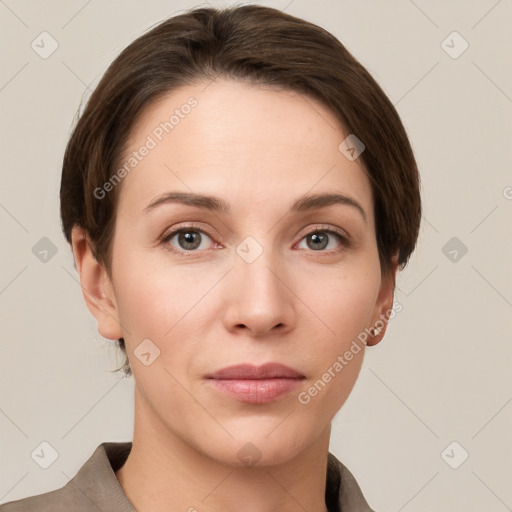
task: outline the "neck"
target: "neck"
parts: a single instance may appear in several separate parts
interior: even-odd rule
[[[158,419],[140,397],[135,386],[135,417],[132,449],[124,465],[115,474],[128,498],[138,512],[177,511],[196,512],[200,510],[231,512],[239,511],[242,506],[245,512],[294,512],[306,510],[313,512],[328,512],[325,503],[326,472],[330,432],[330,426],[312,443],[301,452],[285,462],[263,466],[234,466],[212,458],[189,444],[179,434],[172,431]]]

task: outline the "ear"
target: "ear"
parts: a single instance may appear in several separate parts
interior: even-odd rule
[[[113,340],[123,337],[123,333],[120,325],[118,311],[112,284],[105,269],[98,263],[93,254],[86,232],[82,227],[75,225],[72,229],[72,248],[83,294],[87,307],[96,319],[99,333],[105,338]]]
[[[393,308],[393,302],[396,279],[396,275],[398,267],[398,252],[392,257],[392,267],[388,273],[382,277],[378,298],[376,304],[372,327],[370,328],[374,336],[370,336],[367,341],[367,346],[374,346],[382,340],[386,332],[390,315]]]

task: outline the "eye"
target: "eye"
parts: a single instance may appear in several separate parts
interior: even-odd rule
[[[211,249],[212,238],[203,230],[193,225],[187,225],[171,231],[162,238],[161,243],[165,245],[167,249],[179,254],[198,252]],[[305,248],[317,252],[333,253],[350,246],[349,238],[342,232],[330,227],[319,227],[305,236],[300,241],[305,241],[307,246]],[[213,248],[220,247],[215,242]]]
[[[177,252],[196,252],[199,250],[208,250],[208,240],[213,241],[204,231],[193,226],[186,226],[179,229],[174,230],[166,235],[162,240],[162,243],[171,245],[173,250]]]
[[[320,228],[321,229],[316,229],[305,236],[301,241],[305,240],[307,247],[305,247],[319,253],[319,251],[326,252],[334,252],[339,249],[339,246],[344,247],[349,247],[349,242],[347,236],[336,230]],[[335,243],[337,238],[338,244]]]

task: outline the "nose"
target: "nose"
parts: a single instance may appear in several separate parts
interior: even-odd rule
[[[262,337],[266,335],[283,334],[293,329],[295,325],[295,310],[297,298],[294,294],[290,279],[282,265],[273,258],[270,251],[265,251],[253,262],[249,263],[237,254],[235,255],[234,266],[227,278],[223,292],[226,299],[223,303],[224,309],[224,325],[229,332],[244,331],[255,337]]]

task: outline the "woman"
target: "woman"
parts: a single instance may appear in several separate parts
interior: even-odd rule
[[[250,5],[225,9],[199,8],[167,20],[130,44],[112,64],[92,95],[68,143],[62,167],[61,212],[64,233],[73,251],[85,299],[103,337],[117,341],[126,358],[122,370],[135,378],[135,417],[133,443],[102,443],[65,488],[2,505],[0,511],[94,510],[154,512],[162,510],[371,511],[351,472],[329,452],[331,421],[349,396],[357,378],[366,348],[381,341],[394,310],[393,298],[396,270],[405,266],[416,243],[421,215],[418,171],[406,132],[391,102],[368,73],[334,36],[317,26],[271,8]]]

